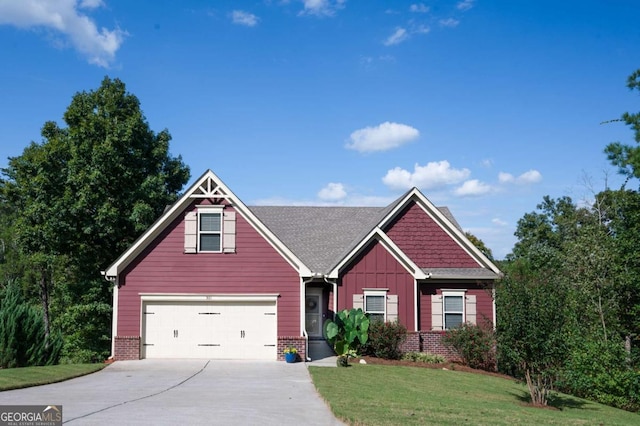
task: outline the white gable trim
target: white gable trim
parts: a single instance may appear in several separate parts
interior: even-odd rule
[[[495,264],[480,251],[464,234],[461,230],[457,227],[434,205],[415,187],[407,193],[402,201],[398,203],[394,209],[384,218],[381,221],[378,226],[382,229],[391,222],[407,205],[412,200],[444,230],[459,246],[477,262],[480,267],[487,268],[501,277],[502,273]]]
[[[282,243],[247,207],[212,171],[208,170],[155,222],[111,265],[107,268],[104,274],[107,279],[115,279],[156,237],[192,203],[194,199],[211,198],[226,199],[237,212],[264,238],[302,276],[311,276],[309,268]]]
[[[375,240],[381,244],[415,279],[425,279],[429,277],[391,240],[379,227],[376,227],[348,254],[343,259],[343,260],[330,271],[328,278],[333,279],[337,279],[341,270],[347,265],[359,254],[366,249],[369,244]]]

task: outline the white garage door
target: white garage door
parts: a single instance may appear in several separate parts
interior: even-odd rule
[[[276,305],[274,301],[261,301],[255,302],[237,301],[231,302],[147,301],[143,304],[142,330],[143,358],[201,358],[224,359],[277,359],[277,326]]]

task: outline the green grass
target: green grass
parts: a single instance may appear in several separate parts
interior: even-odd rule
[[[640,425],[640,415],[621,410],[562,394],[556,394],[552,400],[550,408],[539,408],[528,406],[528,391],[525,385],[512,380],[485,375],[447,370],[413,367],[373,365],[355,365],[346,368],[308,367],[314,383],[337,417],[351,425],[459,425],[463,424],[484,425]]]
[[[10,390],[53,383],[62,381],[92,373],[100,370],[106,366],[103,364],[63,364],[61,365],[4,369],[0,369],[0,391]]]

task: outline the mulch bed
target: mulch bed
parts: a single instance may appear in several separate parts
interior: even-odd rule
[[[517,381],[517,379],[507,375],[483,370],[475,369],[459,363],[449,362],[435,364],[431,363],[417,362],[405,360],[390,360],[367,356],[362,358],[350,358],[350,364],[356,364],[360,362],[360,359],[364,359],[367,364],[386,365],[401,366],[427,368],[443,370],[451,370],[460,371],[492,376]]]

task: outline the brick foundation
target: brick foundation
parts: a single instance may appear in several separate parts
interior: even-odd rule
[[[140,360],[140,336],[116,336],[115,341],[114,360]],[[282,337],[278,337],[277,352],[277,360],[284,360],[284,349],[290,346],[295,347],[298,352],[298,361],[305,360],[306,358],[306,339],[301,336],[286,336]]]
[[[425,352],[438,355],[441,355],[450,360],[457,360],[458,357],[440,342],[446,331],[419,331],[417,332],[407,332],[407,338],[401,348],[403,352]]]
[[[298,352],[298,361],[302,361],[306,359],[306,338],[301,336],[279,336],[277,346],[277,358],[280,362],[284,360],[284,349],[291,346],[296,348]]]
[[[114,360],[140,360],[140,336],[116,336],[115,339]]]

